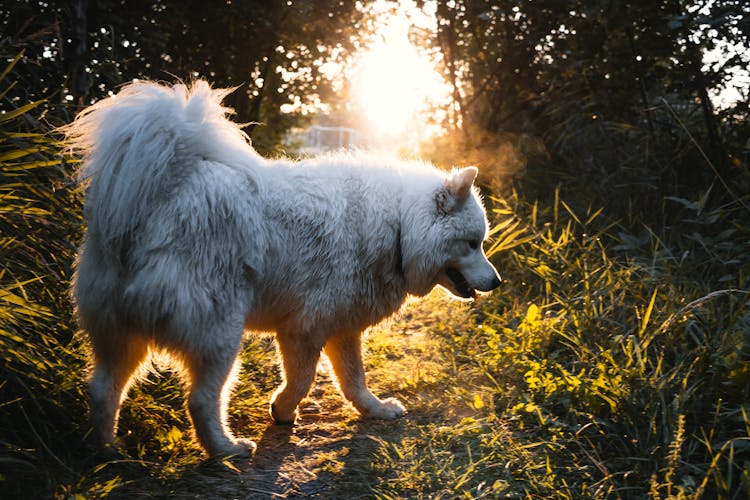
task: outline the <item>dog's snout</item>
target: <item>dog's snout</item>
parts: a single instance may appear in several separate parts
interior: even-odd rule
[[[490,292],[499,287],[501,283],[500,277],[495,273],[491,278],[484,280],[478,288],[477,286],[477,290],[481,292]]]
[[[501,283],[499,276],[495,275],[492,279],[488,289],[488,291],[491,291],[497,288]]]
[[[501,284],[501,280],[497,274],[494,275],[486,284],[484,289],[481,291],[489,292],[497,288]]]

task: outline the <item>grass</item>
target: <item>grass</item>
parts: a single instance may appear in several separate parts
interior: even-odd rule
[[[650,237],[634,252],[633,237],[611,226],[596,230],[597,211],[577,215],[556,196],[550,207],[543,211],[534,206],[501,207],[504,215],[521,210],[534,240],[507,253],[502,261],[512,289],[509,294],[494,294],[491,305],[469,342],[458,337],[459,347],[496,388],[493,418],[517,422],[517,429],[537,438],[538,461],[522,461],[529,466],[513,472],[527,491],[562,497],[701,496],[740,497],[750,491],[747,446],[750,437],[747,416],[748,386],[748,293],[743,290],[744,258],[739,254],[716,260],[717,243],[691,248],[691,254],[669,252],[651,230],[644,231]],[[703,228],[700,214],[690,214],[681,229]],[[734,221],[724,220],[720,227],[731,227]],[[725,285],[736,278],[736,289]]]
[[[471,304],[444,301],[437,293],[407,306],[397,317],[373,328],[367,338],[367,368],[371,384],[379,395],[400,397],[411,411],[397,422],[362,421],[338,395],[324,365],[303,410],[303,418],[296,428],[273,426],[267,414],[268,398],[281,379],[271,338],[250,338],[242,352],[243,368],[230,405],[230,425],[237,434],[258,440],[258,454],[249,462],[206,461],[191,436],[180,380],[167,369],[158,370],[132,390],[121,414],[122,457],[113,460],[94,455],[85,442],[87,348],[72,319],[67,294],[75,247],[81,236],[80,198],[67,177],[71,170],[53,137],[25,130],[22,121],[30,106],[0,114],[0,377],[0,495],[67,498],[132,497],[230,497],[265,498],[293,496],[404,498],[743,498],[750,495],[750,330],[747,243],[750,239],[746,198],[718,202],[709,188],[698,199],[667,198],[652,217],[621,193],[617,208],[587,208],[567,191],[527,198],[515,192],[490,200],[493,237],[487,248],[505,280],[500,290]]]
[[[0,371],[0,488],[16,493],[27,490],[22,481],[31,479],[40,491],[51,489],[54,480],[47,472],[53,469],[71,473],[61,450],[69,451],[79,447],[76,440],[78,414],[86,408],[81,374],[85,365],[85,352],[81,339],[76,335],[67,295],[74,245],[80,233],[79,201],[66,176],[60,157],[60,145],[50,137],[25,130],[23,119],[39,103],[32,103],[16,109],[5,110],[0,116],[0,351],[3,355]],[[0,81],[18,60],[17,57],[0,76]]]

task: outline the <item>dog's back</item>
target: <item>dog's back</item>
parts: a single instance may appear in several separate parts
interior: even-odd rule
[[[201,188],[193,183],[199,169],[213,170],[213,181],[220,180],[223,168],[228,185],[234,183],[233,174],[241,176],[243,186],[252,191],[252,170],[244,168],[241,175],[231,171],[232,167],[262,162],[239,129],[225,118],[226,109],[219,102],[227,91],[211,89],[206,82],[198,81],[190,89],[183,85],[168,87],[151,83],[135,83],[126,87],[117,95],[101,101],[83,112],[65,130],[73,148],[85,153],[78,179],[87,187],[84,214],[87,225],[86,239],[80,253],[73,291],[79,317],[89,332],[122,328],[125,321],[149,328],[166,319],[163,311],[158,311],[160,293],[147,293],[150,303],[132,304],[125,313],[123,303],[135,297],[135,287],[148,285],[148,281],[161,281],[161,287],[174,280],[170,273],[182,274],[185,270],[170,270],[164,261],[158,269],[158,250],[161,245],[166,253],[180,253],[178,232],[209,231],[208,222],[200,219],[201,207],[191,206],[210,203],[221,204],[221,187],[208,186],[204,193],[191,192]],[[144,281],[139,285],[133,275],[140,272]],[[145,258],[152,259],[148,270],[142,262]],[[162,292],[166,295],[180,293],[179,289]],[[183,249],[194,253],[196,248]]]

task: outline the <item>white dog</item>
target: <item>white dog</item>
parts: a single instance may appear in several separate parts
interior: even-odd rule
[[[189,87],[137,82],[82,112],[66,131],[73,147],[85,154],[79,177],[88,187],[84,213],[89,227],[79,254],[72,292],[80,324],[90,337],[95,359],[90,385],[92,433],[105,446],[114,440],[119,407],[136,372],[152,349],[169,352],[184,367],[189,393],[187,405],[198,440],[210,455],[250,455],[255,445],[251,441],[235,439],[225,427],[224,414],[232,374],[244,331],[275,331],[285,380],[272,397],[270,413],[277,422],[294,423],[298,403],[309,391],[322,350],[332,363],[341,392],[363,416],[390,419],[404,415],[405,409],[397,399],[380,400],[367,389],[361,356],[361,332],[397,310],[408,294],[422,296],[439,284],[458,297],[470,298],[499,286],[499,277],[482,252],[488,224],[477,191],[472,187],[478,169],[469,167],[447,174],[425,164],[370,159],[362,155],[342,155],[298,162],[262,159],[249,145],[246,135],[224,115],[229,111],[219,104],[226,93],[199,80]]]

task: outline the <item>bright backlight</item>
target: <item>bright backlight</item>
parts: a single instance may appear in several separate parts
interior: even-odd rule
[[[426,126],[424,114],[434,111],[448,99],[449,93],[447,85],[435,68],[434,64],[425,53],[410,43],[408,36],[410,22],[406,10],[402,8],[391,16],[378,32],[373,43],[359,57],[354,68],[353,85],[355,104],[361,111],[373,132],[385,137],[402,135],[408,129],[418,129]],[[423,131],[419,135],[423,137],[427,134]]]

